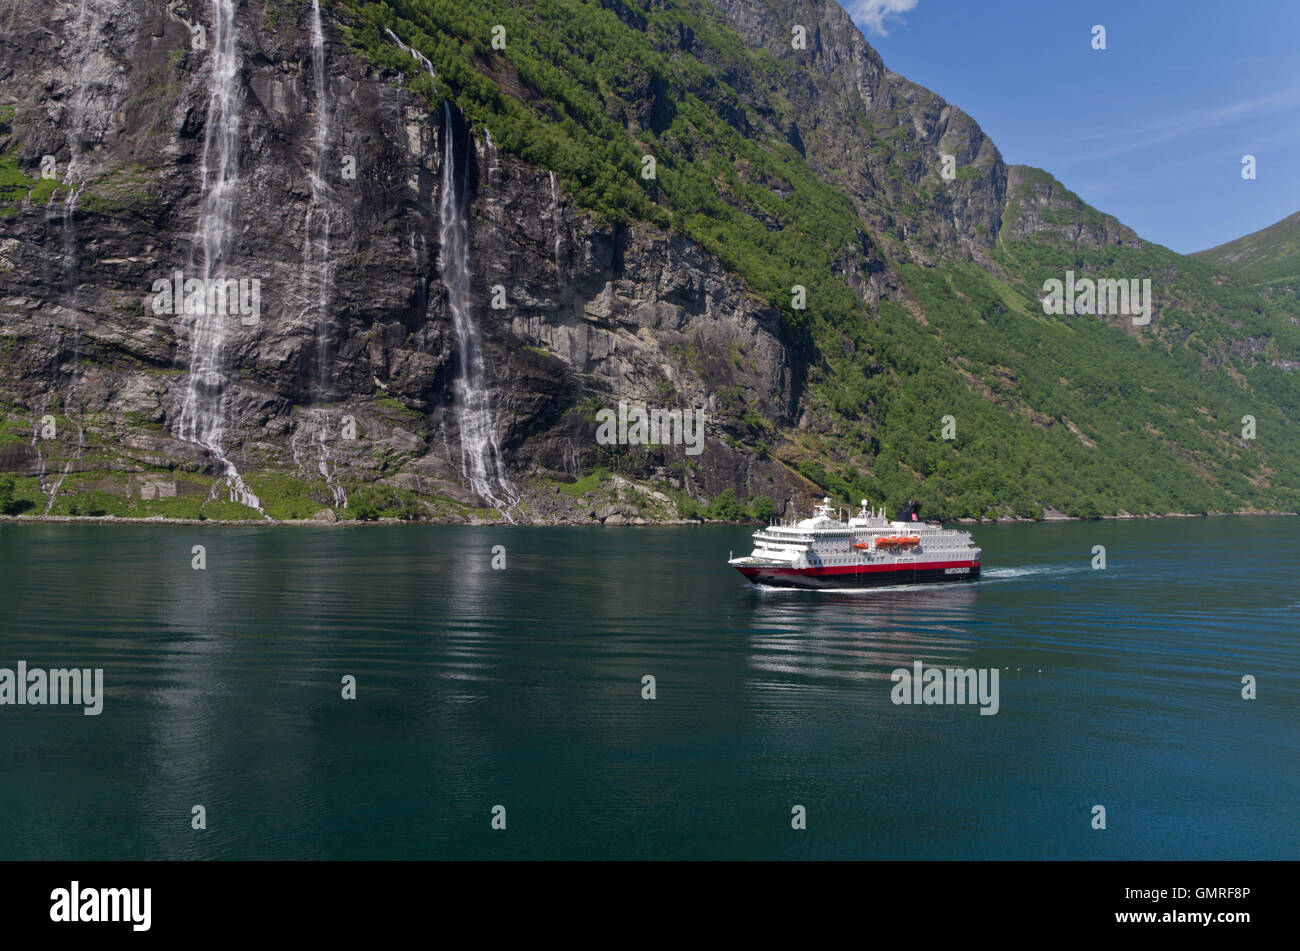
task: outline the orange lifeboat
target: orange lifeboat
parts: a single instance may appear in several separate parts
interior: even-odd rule
[[[920,537],[915,535],[911,536],[902,536],[897,539],[898,544],[905,546],[914,546],[920,544]]]
[[[884,536],[876,538],[876,543],[877,547],[886,547],[896,545],[900,543],[900,539],[893,536]]]
[[[857,550],[868,550],[870,547],[870,543],[866,542],[857,542],[852,545],[853,548]]]

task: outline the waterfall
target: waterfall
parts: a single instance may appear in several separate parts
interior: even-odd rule
[[[75,51],[79,61],[77,68],[76,88],[71,100],[66,121],[68,146],[70,157],[63,184],[68,188],[63,207],[63,278],[65,290],[73,295],[74,313],[76,309],[76,286],[78,282],[77,249],[74,215],[82,184],[78,182],[79,168],[82,158],[89,94],[90,57],[94,51],[83,47],[93,22],[95,28],[100,27],[97,14],[93,19],[89,16],[88,0],[81,0],[75,29],[76,43]]]
[[[491,136],[490,131],[484,128],[484,150],[487,162],[487,185],[493,192],[489,197],[494,204],[497,198],[495,191],[500,185],[500,168],[498,150]]]
[[[501,214],[499,192],[501,188],[502,171],[499,160],[498,150],[488,130],[484,128],[484,151],[486,163],[486,180],[488,188],[487,204],[489,218],[499,226]]]
[[[48,515],[52,509],[61,485],[70,472],[73,465],[84,449],[85,432],[84,427],[78,426],[78,442],[76,450],[68,459],[60,475],[48,491],[48,502],[43,514]],[[65,412],[67,411],[65,402]]]
[[[319,449],[316,464],[318,473],[324,480],[336,510],[346,509],[348,502],[346,492],[336,478],[337,465],[333,465],[327,440],[328,432],[328,417],[323,413],[315,416],[314,421],[317,427],[314,447]],[[290,443],[291,455],[296,468],[308,479],[312,477],[300,448],[300,436],[304,431],[295,427]]]
[[[87,140],[91,137],[88,116],[97,58],[103,56],[95,43],[103,24],[102,14],[87,0],[81,0],[69,50],[70,69],[74,70],[74,91],[69,100],[64,122],[69,158],[62,184],[66,189],[62,211],[62,287],[72,325],[71,363],[73,376],[62,399],[63,413],[77,430],[77,447],[69,456],[60,475],[47,491],[48,499],[44,514],[51,511],[61,486],[85,448],[85,431],[80,411],[74,415],[73,397],[85,378],[80,374],[80,323],[81,309],[79,247],[75,216],[77,205],[85,186],[85,174],[81,166]],[[55,331],[56,364],[62,363],[58,356],[63,352],[63,336]],[[42,458],[41,463],[43,489],[44,462]]]
[[[471,309],[468,223],[467,217],[470,135],[466,134],[466,147],[461,169],[461,187],[458,195],[454,127],[449,104],[444,103],[443,147],[439,213],[440,221],[440,274],[448,293],[460,370],[455,382],[455,395],[461,442],[462,472],[478,495],[504,514],[518,502],[518,494],[506,477],[489,405],[478,327]]]
[[[319,460],[319,471],[331,493],[335,509],[346,509],[348,502],[346,493],[335,477],[336,466],[332,466],[328,445],[326,440],[327,432],[327,426],[323,419],[319,434],[320,455]]]
[[[72,53],[77,71],[77,84],[68,108],[68,169],[64,176],[64,183],[68,190],[64,203],[64,287],[72,295],[74,313],[79,279],[77,264],[77,231],[73,217],[77,209],[77,202],[85,185],[81,168],[82,156],[85,152],[86,126],[86,115],[90,106],[90,90],[95,57],[100,53],[95,47],[95,36],[103,26],[98,8],[91,10],[90,0],[82,0],[77,13],[77,24],[74,28],[75,40]]]
[[[553,169],[549,174],[551,201],[550,213],[555,230],[554,247],[554,258],[557,283],[562,281],[562,235],[559,202],[559,195],[557,179]]]
[[[329,306],[332,294],[333,268],[331,241],[335,220],[333,196],[326,179],[332,115],[326,76],[325,41],[319,0],[311,0],[311,45],[312,91],[315,107],[315,119],[313,131],[313,158],[309,181],[311,198],[304,222],[304,244],[302,254],[302,276],[307,285],[307,310],[316,312],[311,389],[313,401],[322,401],[326,395],[329,360]],[[313,445],[318,450],[317,468],[331,494],[335,508],[347,508],[346,494],[335,478],[327,441],[329,422],[327,413],[323,409],[313,413],[312,422],[317,432]]]
[[[566,474],[575,479],[581,478],[583,473],[579,456],[574,440],[570,439],[565,442],[565,458],[564,462]]]
[[[478,327],[473,315],[470,294],[469,237],[467,216],[470,136],[466,135],[466,146],[459,193],[457,187],[454,127],[449,103],[444,102],[443,147],[439,207],[440,233],[440,276],[448,294],[460,372],[455,381],[455,406],[460,432],[462,473],[476,493],[508,519],[510,510],[518,503],[518,493],[506,476],[489,404]],[[390,29],[384,28],[389,38],[422,67],[431,80],[437,78],[432,64],[425,55],[402,42]]]
[[[385,27],[385,31],[392,40],[405,52],[417,61],[424,69],[431,79],[436,79],[436,74],[431,63],[425,55],[403,43],[389,28]]]
[[[202,249],[202,277],[206,288],[214,281],[225,280],[232,246],[234,201],[239,181],[239,139],[242,105],[235,17],[235,0],[213,0],[213,30],[208,54],[211,59],[208,103],[201,163],[201,203],[191,250],[198,244]],[[186,395],[179,421],[177,437],[205,448],[223,467],[232,500],[256,509],[266,518],[259,499],[247,487],[233,462],[227,457],[223,448],[226,375],[224,352],[228,314],[209,314],[206,309],[194,315],[191,340],[191,361]]]
[[[41,421],[50,402],[50,397],[46,396],[44,400],[36,410],[36,420],[33,430],[31,445],[36,454],[37,460],[35,467],[35,473],[39,486],[43,492],[49,492],[45,487],[45,477],[48,471],[44,455],[40,447],[42,426]]]
[[[320,0],[312,0],[312,68],[315,105],[314,152],[310,183],[311,201],[306,217],[304,231],[303,276],[315,285],[316,332],[315,341],[315,387],[318,400],[325,387],[326,378],[329,320],[328,306],[332,289],[332,266],[330,248],[333,219],[331,198],[325,180],[331,115],[326,80],[324,53],[324,37],[320,11]]]

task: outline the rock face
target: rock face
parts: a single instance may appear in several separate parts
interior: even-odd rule
[[[691,0],[676,29],[656,32],[654,55],[691,58],[690,93],[722,139],[733,131],[754,147],[772,146],[752,125],[773,125],[781,160],[835,193],[836,237],[821,274],[846,285],[858,326],[785,320],[774,297],[797,250],[775,240],[795,232],[773,212],[797,186],[751,166],[728,200],[745,202],[745,234],[774,257],[750,268],[672,209],[614,226],[586,212],[553,172],[497,150],[488,132],[410,81],[433,64],[369,22],[384,52],[358,42],[357,5],[337,0],[7,0],[0,21],[0,470],[13,477],[28,514],[293,518],[494,518],[473,487],[472,453],[491,447],[510,519],[620,524],[688,517],[699,500],[770,498],[784,515],[805,511],[822,486],[848,485],[884,456],[906,493],[958,461],[997,475],[999,437],[1021,424],[1047,430],[1064,411],[1047,412],[1067,374],[1040,381],[1034,353],[1013,354],[1025,383],[982,343],[956,352],[968,309],[983,323],[1023,318],[1043,278],[999,257],[1007,241],[1051,241],[1065,267],[1078,251],[1121,255],[1143,244],[1130,229],[1090,208],[1043,171],[1007,164],[971,117],[888,69],[834,0]],[[681,161],[709,146],[683,131],[665,78],[635,62],[591,108],[606,125],[669,136]],[[610,446],[600,435],[601,410],[624,405],[706,413],[704,452],[682,443]],[[998,409],[984,439],[936,450],[929,419],[910,414],[915,395],[953,400],[969,391]],[[1105,445],[1091,437],[1114,413],[1081,403],[1076,443],[1106,454],[1109,480],[1137,450],[1120,438],[1152,425],[1132,420]],[[1218,452],[1220,419],[1236,414],[1237,392],[1221,394],[1203,433],[1172,420],[1168,459],[1181,467],[1190,439]],[[447,39],[512,102],[550,100],[514,76],[507,57],[474,57],[476,46]],[[993,296],[919,290],[930,275],[973,265],[1003,284]],[[1263,323],[1236,350],[1204,357],[1210,371],[1240,351],[1291,369]],[[1156,295],[1207,315],[1217,303],[1211,289],[1185,283]],[[652,9],[612,0],[591,13],[640,31]],[[1053,492],[1079,470],[1065,446],[1046,485]],[[1042,438],[1021,463],[1017,478],[1062,444]],[[707,20],[726,41],[697,44],[687,23]],[[994,511],[1004,490],[972,493],[969,511]],[[883,444],[884,406],[905,420]],[[1252,475],[1260,487],[1283,469],[1273,462]],[[922,374],[911,355],[924,346],[933,357]],[[1175,505],[1134,492],[1131,506]],[[547,113],[542,138],[568,119]],[[791,48],[794,26],[805,28],[806,48]]]
[[[983,259],[996,238],[1007,190],[1008,169],[993,143],[970,117],[933,93],[888,70],[845,11],[835,0],[798,0],[778,3],[764,0],[710,0],[752,45],[763,47],[779,60],[807,62],[805,85],[788,90],[806,122],[797,129],[807,159],[817,174],[837,185],[857,203],[859,215],[884,242],[892,259],[928,261],[937,256]],[[936,190],[928,214],[900,217],[897,211],[915,198],[909,186],[933,175],[942,154],[952,155],[954,169],[969,169],[950,187]],[[792,26],[805,25],[807,51],[792,48]]]
[[[459,371],[453,324],[440,271],[440,188],[444,137],[451,135],[468,206],[472,300],[497,440],[528,501],[537,480],[575,478],[608,461],[595,437],[594,411],[624,402],[707,411],[707,452],[688,460],[682,446],[648,446],[635,461],[640,473],[698,498],[722,492],[804,499],[813,487],[781,466],[730,444],[749,431],[739,414],[752,405],[777,426],[789,425],[798,413],[802,368],[798,341],[782,340],[779,315],[691,242],[648,225],[603,227],[574,208],[548,172],[497,153],[487,134],[411,95],[398,74],[377,73],[339,42],[339,23],[323,10],[324,99],[313,81],[312,6],[253,3],[233,7],[237,142],[228,198],[233,207],[226,276],[260,286],[259,319],[223,319],[217,369],[202,381],[221,410],[226,454],[256,490],[260,473],[279,472],[311,484],[313,503],[340,504],[347,484],[375,484],[469,505],[479,504],[463,478],[453,381]],[[225,473],[208,448],[180,437],[197,333],[194,315],[158,312],[156,283],[203,276],[204,179],[221,159],[206,131],[223,36],[206,6],[153,0],[89,0],[56,5],[17,0],[0,20],[4,86],[0,152],[13,156],[18,173],[38,183],[43,156],[54,155],[53,180],[34,188],[1,220],[0,309],[6,368],[0,396],[31,433],[42,415],[57,417],[56,436],[3,447],[6,470],[39,477],[47,492],[57,469],[142,474],[121,490],[146,500],[176,496],[159,488],[169,469],[217,480]],[[319,249],[322,220],[328,221],[328,268]]]

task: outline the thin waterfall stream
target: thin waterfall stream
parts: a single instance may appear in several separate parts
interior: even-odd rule
[[[202,276],[205,289],[226,280],[232,244],[235,196],[239,183],[239,138],[244,98],[239,83],[239,59],[234,0],[214,0],[208,104],[201,164],[201,204],[192,245],[202,248]],[[229,316],[206,307],[194,315],[191,342],[191,361],[187,389],[178,424],[177,437],[203,447],[221,464],[233,500],[255,509],[270,521],[225,450],[226,329]],[[215,498],[217,489],[214,485],[210,498]]]
[[[450,105],[444,102],[443,152],[439,210],[440,228],[440,271],[452,316],[459,370],[455,382],[455,402],[461,440],[462,473],[477,494],[508,517],[508,511],[518,503],[518,493],[506,476],[491,410],[478,326],[472,307],[469,228],[468,221],[469,181],[471,137],[467,130],[464,156],[457,162],[454,127]]]

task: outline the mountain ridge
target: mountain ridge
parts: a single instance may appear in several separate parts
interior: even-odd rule
[[[1214,247],[1193,253],[1192,257],[1218,267],[1231,267],[1255,283],[1264,286],[1274,285],[1293,286],[1300,285],[1300,212],[1296,212],[1264,228]]]

